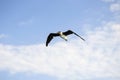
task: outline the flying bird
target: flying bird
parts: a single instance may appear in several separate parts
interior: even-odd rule
[[[68,30],[64,32],[59,31],[56,33],[50,33],[47,38],[46,42],[46,46],[48,46],[48,45],[53,38],[59,36],[66,41],[67,41],[67,36],[71,34],[74,34],[79,37],[84,41],[86,40],[84,39],[76,33],[71,30]]]

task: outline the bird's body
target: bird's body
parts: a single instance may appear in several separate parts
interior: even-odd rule
[[[60,32],[55,33],[51,33],[49,34],[46,42],[46,46],[48,46],[48,45],[53,38],[59,36],[66,41],[67,41],[67,35],[74,34],[79,37],[83,40],[85,41],[83,38],[74,32],[70,30],[69,30],[65,32],[58,31]]]
[[[63,32],[59,31],[58,34],[59,32],[60,37],[66,41],[67,41],[67,36],[64,35]]]

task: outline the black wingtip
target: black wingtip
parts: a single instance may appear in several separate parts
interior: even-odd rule
[[[46,41],[46,46],[47,48],[48,44]]]
[[[81,37],[80,38],[84,41],[86,40]]]
[[[48,44],[46,44],[46,47],[48,47]]]
[[[85,41],[85,39],[81,39],[84,41]]]

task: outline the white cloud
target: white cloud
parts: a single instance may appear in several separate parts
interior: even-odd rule
[[[86,42],[82,42],[82,40],[78,39],[71,40],[66,43],[67,42],[58,42],[55,44],[53,46],[52,42],[49,47],[45,47],[45,44],[18,46],[8,45],[0,44],[0,69],[3,70],[7,70],[11,72],[12,73],[22,72],[31,73],[46,74],[52,76],[58,77],[60,79],[67,79],[65,80],[72,79],[74,80],[79,79],[88,79],[96,77],[119,77],[120,75],[120,36],[120,25],[119,23],[115,23],[109,22],[111,23],[106,23],[103,27],[95,29],[94,31],[89,31],[87,32],[87,36],[85,36],[86,40]]]

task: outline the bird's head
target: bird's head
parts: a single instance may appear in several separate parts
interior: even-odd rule
[[[62,34],[62,32],[60,31],[56,32],[59,34]]]

